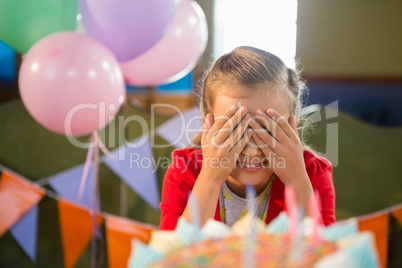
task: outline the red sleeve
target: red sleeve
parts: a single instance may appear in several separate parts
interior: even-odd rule
[[[306,153],[311,155],[307,161],[305,154],[306,166],[306,170],[308,174],[314,191],[318,191],[321,201],[321,214],[323,222],[325,226],[335,223],[335,191],[332,178],[332,166],[330,162],[324,158],[316,155],[311,152]]]
[[[197,176],[195,175],[194,166],[196,163],[188,153],[188,148],[183,150],[177,150],[173,151],[172,162],[166,172],[163,183],[162,194],[162,200],[160,205],[161,213],[160,230],[171,230],[175,229],[178,219],[182,214],[187,204],[188,196],[193,187]]]

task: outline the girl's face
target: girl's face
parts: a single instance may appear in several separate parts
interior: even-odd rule
[[[285,92],[277,93],[276,88],[271,88],[263,90],[257,90],[249,96],[242,96],[235,92],[245,92],[250,91],[245,87],[240,85],[236,86],[230,85],[222,85],[214,102],[213,112],[215,117],[223,114],[230,107],[234,105],[239,106],[245,106],[251,115],[255,117],[255,112],[259,109],[266,113],[269,108],[274,109],[288,120],[290,115],[288,98]],[[273,172],[269,166],[281,163],[269,163],[267,159],[260,149],[255,144],[251,139],[239,156],[238,160],[227,181],[230,188],[237,194],[244,197],[246,185],[254,185],[257,194],[262,191],[268,183]]]

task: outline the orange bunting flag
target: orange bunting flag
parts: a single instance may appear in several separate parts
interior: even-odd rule
[[[0,171],[0,237],[3,235],[15,224],[29,211],[44,197],[45,191],[26,180],[6,170]]]
[[[395,218],[399,223],[400,224],[402,225],[402,205],[399,205],[399,206],[395,208],[392,212],[393,217],[395,217]]]
[[[107,247],[108,261],[108,267],[113,268],[127,267],[127,265],[131,250],[131,240],[135,238],[139,239],[141,242],[146,243],[150,240],[151,233],[156,227],[146,224],[140,223],[127,219],[115,216],[108,215],[105,216],[106,226]]]
[[[63,248],[64,262],[66,268],[70,268],[74,266],[88,245],[93,233],[93,220],[89,211],[83,207],[64,200],[58,200],[59,217],[62,241]],[[95,221],[99,227],[102,222],[102,217],[98,214]]]
[[[388,213],[380,213],[372,216],[363,217],[358,219],[359,221],[359,227],[360,231],[371,231],[375,237],[376,246],[381,264],[381,267],[387,267],[387,261],[388,243],[389,221],[389,217]]]

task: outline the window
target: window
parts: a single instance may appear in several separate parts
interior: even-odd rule
[[[280,57],[288,67],[293,68],[295,67],[296,42],[297,0],[215,0],[214,12],[215,28],[213,50],[215,58],[232,50],[238,46],[245,45],[254,46],[268,51]]]

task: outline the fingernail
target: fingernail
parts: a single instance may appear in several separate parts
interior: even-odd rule
[[[295,117],[292,115],[290,115],[288,121],[291,122],[291,120],[295,120]]]
[[[243,113],[247,112],[247,108],[244,106],[243,105],[240,109],[241,113],[243,114]]]
[[[230,110],[232,112],[233,112],[237,110],[237,105],[236,107],[235,105],[231,107]]]
[[[258,125],[256,121],[253,119],[252,118],[251,123],[252,125],[257,126]]]
[[[257,109],[256,114],[262,116],[263,114],[262,110],[258,110]]]
[[[274,115],[274,111],[271,107],[270,110],[269,108],[267,112],[269,116],[273,116]]]

